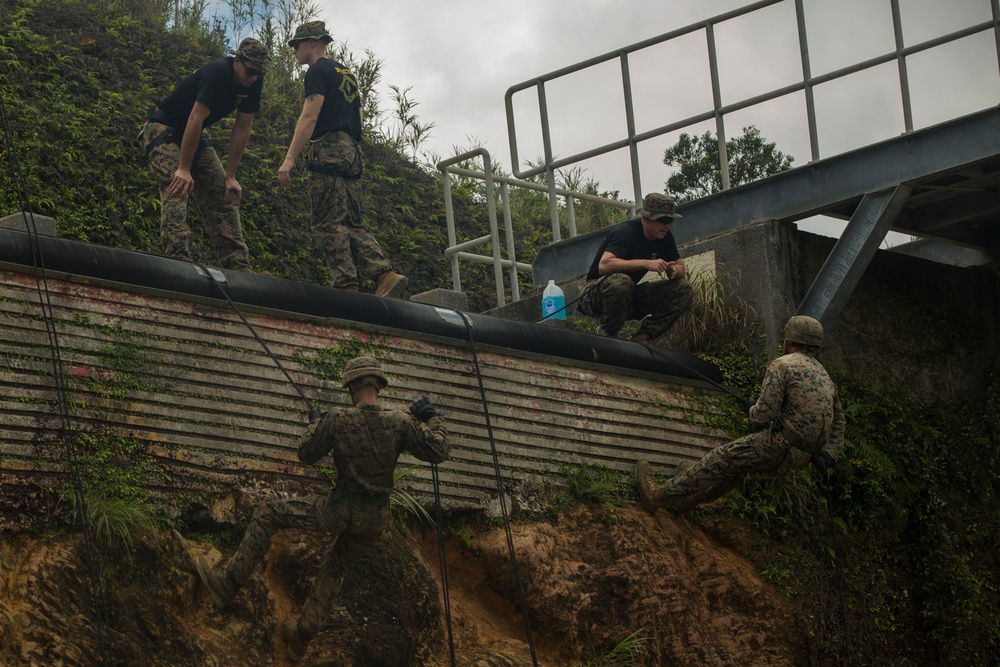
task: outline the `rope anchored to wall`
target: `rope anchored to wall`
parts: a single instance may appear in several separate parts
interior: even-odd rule
[[[0,121],[3,127],[12,177],[19,200],[32,251],[32,266],[39,300],[48,339],[57,399],[56,403],[60,421],[59,437],[61,441],[70,473],[73,491],[81,529],[84,537],[91,589],[95,602],[95,626],[98,648],[103,664],[112,666],[116,664],[111,645],[107,605],[88,516],[86,497],[80,475],[80,465],[76,438],[73,434],[66,377],[63,370],[56,322],[47,280],[44,259],[38,239],[37,227],[17,156],[13,132],[8,116],[3,95],[0,90]]]
[[[224,286],[227,280],[224,274],[216,269],[209,268],[200,264],[196,264],[199,270],[212,282],[225,298],[232,309],[239,317],[270,358],[282,372],[292,386],[307,405],[310,424],[314,422],[320,417],[319,408],[313,404],[298,384],[293,379],[277,357],[273,354],[266,342],[259,336],[256,330],[250,323],[239,308],[231,298]]]

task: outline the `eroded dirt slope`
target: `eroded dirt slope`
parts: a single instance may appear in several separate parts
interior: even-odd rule
[[[662,512],[652,517],[637,507],[581,506],[562,514],[558,523],[514,523],[511,532],[520,582],[531,625],[538,665],[578,665],[596,650],[610,647],[641,630],[655,654],[640,665],[800,665],[809,661],[804,627],[785,598],[761,580],[755,566],[733,548],[740,540],[726,540],[727,548],[710,535],[746,531],[742,526],[714,524],[708,532]],[[284,615],[298,612],[325,546],[320,535],[295,531],[279,532],[266,564],[226,611],[215,610],[193,574],[193,558],[202,554],[212,561],[229,559],[231,551],[169,531],[137,549],[131,564],[121,555],[104,557],[101,567],[110,638],[101,651],[93,625],[96,606],[79,537],[45,540],[20,534],[0,543],[0,665],[100,665],[103,654],[119,665],[290,666],[277,626]],[[302,665],[376,666],[450,664],[440,584],[437,534],[401,534],[397,531],[387,536],[375,556],[346,577],[340,608],[311,646]],[[503,527],[467,525],[445,540],[456,664],[473,667],[533,664]]]

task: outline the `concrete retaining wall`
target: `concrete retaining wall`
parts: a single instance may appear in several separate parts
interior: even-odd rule
[[[186,301],[174,295],[142,293],[115,286],[49,278],[42,298],[52,304],[59,366],[66,381],[63,403],[56,388],[52,351],[35,276],[20,271],[0,269],[0,471],[5,489],[52,488],[66,484],[67,464],[59,405],[67,405],[70,432],[108,441],[124,437],[149,459],[147,487],[189,504],[219,505],[219,498],[248,487],[287,491],[320,490],[328,486],[320,470],[298,464],[294,447],[307,422],[306,405],[236,314],[223,303]],[[663,377],[591,364],[567,364],[499,348],[477,350],[487,404],[485,408],[469,344],[415,337],[341,321],[311,319],[273,311],[245,313],[251,324],[310,398],[322,405],[348,405],[346,393],[320,369],[328,350],[359,345],[376,346],[392,380],[384,403],[400,410],[425,393],[446,415],[455,438],[452,459],[440,466],[444,506],[452,508],[482,508],[498,496],[488,425],[497,448],[505,490],[560,481],[560,467],[595,463],[629,475],[636,457],[647,457],[663,468],[698,457],[725,437],[709,425],[726,395],[700,387],[666,381]],[[420,463],[400,484],[424,500],[432,498],[431,469]],[[5,516],[6,526],[25,521],[26,506],[18,517]],[[402,469],[417,461],[404,456]]]

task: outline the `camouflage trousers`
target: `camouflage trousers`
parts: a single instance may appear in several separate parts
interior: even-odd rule
[[[371,231],[363,225],[361,213],[362,201],[361,177],[364,162],[361,148],[346,132],[330,132],[310,144],[308,158],[310,169],[308,185],[312,206],[312,229],[326,256],[332,286],[343,289],[358,289],[360,275],[373,281],[393,268]],[[322,169],[325,173],[313,171],[314,166]]]
[[[763,430],[748,435],[713,449],[696,462],[666,481],[665,485],[653,491],[653,498],[656,502],[672,506],[675,511],[682,513],[695,508],[698,504],[710,502],[726,494],[739,484],[746,473],[772,470],[781,466],[786,462],[792,449],[790,443],[773,430]]]
[[[342,585],[345,571],[354,563],[366,558],[378,542],[389,521],[389,505],[387,496],[365,496],[349,493],[340,493],[335,490],[331,495],[273,500],[259,506],[253,516],[237,552],[227,569],[226,575],[238,588],[244,586],[269,549],[273,535],[277,530],[291,528],[327,532],[333,540],[326,550],[318,569],[313,586],[303,606],[299,624],[300,635],[308,640],[317,634],[328,617]]]
[[[690,283],[685,279],[659,280],[636,285],[626,273],[612,273],[588,282],[578,304],[578,312],[599,319],[601,328],[605,335],[615,337],[628,319],[640,320],[649,316],[640,327],[654,339],[665,333],[690,306],[694,293]]]
[[[233,194],[225,199],[225,171],[215,150],[209,145],[195,153],[191,168],[194,185],[193,193],[206,230],[217,256],[218,263],[224,268],[239,270],[249,270],[247,245],[243,241],[238,202]],[[190,261],[190,244],[191,230],[187,221],[188,195],[180,196],[168,195],[168,189],[179,164],[180,144],[173,142],[175,130],[166,125],[147,121],[142,132],[144,148],[147,152],[149,169],[160,190],[161,214],[161,240],[166,256]],[[149,151],[150,142],[167,140]]]

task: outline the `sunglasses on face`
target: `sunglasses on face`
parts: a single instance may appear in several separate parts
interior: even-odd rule
[[[262,76],[265,74],[265,70],[252,67],[250,67],[247,61],[241,58],[241,62],[243,63],[246,75],[249,79],[257,76]]]

